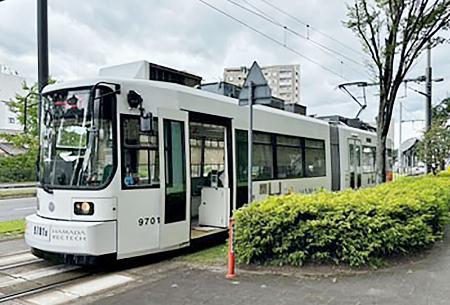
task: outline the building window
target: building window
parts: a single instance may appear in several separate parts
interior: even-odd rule
[[[303,177],[303,164],[302,159],[301,140],[300,138],[284,136],[276,136],[277,174],[277,178],[283,179],[284,178],[298,178]]]
[[[325,145],[323,140],[319,140],[305,139],[305,159],[306,167],[305,169],[306,177],[318,177],[326,175],[325,152]]]
[[[15,124],[16,122],[15,118],[13,117],[8,117],[8,120],[10,124]]]
[[[156,117],[153,123],[153,131],[152,135],[140,133],[140,121],[139,116],[121,115],[121,122],[122,144],[122,185],[124,188],[143,187],[159,187],[159,163],[158,140],[158,126]]]

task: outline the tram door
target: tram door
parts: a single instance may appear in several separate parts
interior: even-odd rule
[[[349,165],[350,183],[350,187],[356,189],[361,187],[362,176],[361,159],[361,141],[357,139],[349,139]]]
[[[186,148],[186,142],[188,138],[186,133],[187,129],[187,114],[177,112],[168,117],[163,116],[162,125],[163,134],[162,139],[163,161],[162,159],[163,166],[162,193],[163,201],[161,226],[160,235],[160,248],[176,248],[189,242],[190,231],[189,226],[188,212],[190,208],[188,199],[190,195],[188,175],[188,169],[186,165],[186,161],[189,157],[189,152]]]

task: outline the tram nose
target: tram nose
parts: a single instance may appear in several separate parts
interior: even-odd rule
[[[82,221],[109,221],[117,219],[117,197],[104,197],[100,198],[96,197],[73,196],[74,191],[70,192],[65,191],[63,192],[55,192],[55,194],[39,194],[37,202],[37,212],[39,216],[51,219]]]

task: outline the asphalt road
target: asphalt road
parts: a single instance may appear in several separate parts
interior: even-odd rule
[[[24,198],[10,199],[0,200],[0,222],[3,221],[22,219],[29,215],[34,213],[36,210],[36,197],[31,197],[29,198]]]

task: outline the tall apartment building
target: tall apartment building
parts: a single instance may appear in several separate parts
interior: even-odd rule
[[[11,112],[8,104],[10,100],[15,98],[16,93],[23,94],[22,84],[26,79],[16,74],[18,72],[13,72],[8,69],[4,67],[0,66],[0,133],[5,133],[14,134],[18,133],[22,130],[22,126],[19,122],[15,114],[16,113]]]
[[[269,86],[272,90],[272,96],[285,100],[288,103],[300,104],[300,65],[274,65],[272,66],[267,66],[261,67],[263,73],[268,82]],[[225,82],[240,86],[242,87],[249,69],[250,68],[244,67],[238,68],[225,68],[223,77]]]

